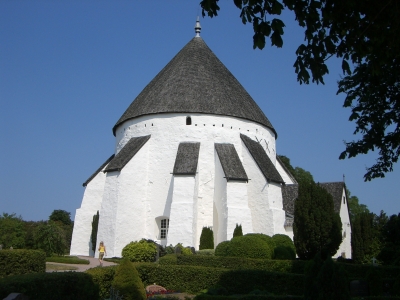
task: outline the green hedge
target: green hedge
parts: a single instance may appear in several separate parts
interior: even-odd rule
[[[55,272],[53,273],[40,273],[11,276],[1,279],[0,280],[0,300],[6,297],[11,293],[22,293],[26,295],[31,299],[40,300],[51,300],[55,299],[62,300],[83,300],[98,299],[98,291],[90,275],[84,273],[74,272]]]
[[[204,294],[202,294],[195,297],[194,300],[235,300],[233,299],[242,300],[300,300],[304,298],[301,296],[285,296],[255,295],[247,295],[227,296],[215,296]]]
[[[176,265],[177,263],[177,255],[173,254],[167,254],[159,259],[159,264],[166,265]],[[191,255],[193,256],[184,256],[187,257],[195,257],[195,255]],[[183,257],[182,254],[181,256]]]
[[[99,295],[100,299],[106,299],[110,298],[110,290],[114,276],[117,266],[111,266],[107,267],[99,267],[90,269],[84,272],[90,275],[99,292]]]
[[[82,259],[75,256],[52,256],[46,258],[46,262],[52,262],[68,264],[87,264],[91,263],[86,259]]]
[[[400,267],[388,266],[378,266],[354,264],[340,263],[336,263],[341,265],[347,273],[349,278],[352,279],[365,279],[367,274],[372,268],[376,268],[378,270],[382,273],[383,273],[385,278],[396,278],[400,273]]]
[[[259,270],[230,270],[217,268],[183,265],[181,266],[149,264],[141,263],[143,264],[135,264],[145,286],[155,283],[172,290],[189,292],[190,293],[197,293],[205,289],[215,285],[223,286],[231,293],[247,293],[255,289],[266,290],[275,294],[303,295],[303,275],[283,273],[276,273]]]
[[[46,256],[44,252],[35,250],[22,250],[17,249],[15,250],[0,250],[0,278],[8,276],[35,273],[45,272],[46,266]]]
[[[225,287],[230,294],[242,294],[247,293],[256,289],[263,290],[279,295],[302,295],[304,275],[284,273],[276,273],[259,270],[231,270],[219,268],[215,268],[183,265],[165,265],[150,263],[134,263],[145,286],[155,283],[171,290],[191,293],[196,294],[203,290],[216,285]],[[116,267],[104,267],[91,269],[85,272],[93,276],[93,280],[99,289],[100,296],[104,298],[109,296],[109,291]]]
[[[160,259],[159,263],[164,265],[168,264],[169,265],[173,264],[198,266],[223,268],[234,269],[249,269],[264,270],[274,272],[281,272],[299,274],[304,274],[304,269],[307,261],[295,260],[272,260],[256,259],[232,257],[211,256],[195,255],[189,256],[177,255],[166,255]]]

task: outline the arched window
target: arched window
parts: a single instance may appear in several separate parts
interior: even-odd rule
[[[192,125],[192,122],[191,117],[188,116],[186,119],[186,125]]]

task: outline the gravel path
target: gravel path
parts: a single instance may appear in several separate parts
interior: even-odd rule
[[[46,263],[46,264],[57,265],[67,266],[71,267],[76,267],[77,269],[72,271],[81,272],[83,272],[89,269],[100,266],[99,265],[99,261],[98,258],[89,257],[85,256],[78,256],[79,258],[89,260],[90,264],[67,264],[51,262]],[[116,265],[115,263],[111,262],[103,261],[103,266],[109,266]],[[51,269],[50,271],[46,271],[49,272],[53,272]],[[59,270],[59,271],[56,272],[64,272]],[[68,271],[70,270],[65,270]]]

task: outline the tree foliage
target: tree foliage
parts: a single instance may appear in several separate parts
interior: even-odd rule
[[[241,223],[239,226],[237,223],[233,233],[233,237],[243,236],[243,233]]]
[[[51,256],[52,254],[63,255],[66,249],[67,243],[65,237],[65,232],[55,223],[50,221],[42,224],[36,228],[36,231],[34,236],[35,242],[37,249],[43,250],[46,254],[46,256]]]
[[[72,222],[70,216],[70,212],[68,212],[64,210],[54,210],[49,217],[49,220],[55,222],[59,222],[65,225],[71,225]]]
[[[369,211],[368,207],[364,204],[359,203],[359,198],[356,196],[351,195],[351,192],[347,189],[346,188],[348,199],[348,203],[349,213],[350,219],[353,224],[354,221],[356,216],[363,213],[369,213]]]
[[[96,215],[93,216],[92,225],[91,239],[92,249],[92,250],[94,254],[96,250],[97,236],[98,231],[99,215],[99,211],[97,211]]]
[[[280,15],[284,9],[293,12],[298,25],[304,28],[305,42],[297,47],[294,66],[299,84],[311,82],[324,83],[323,77],[329,72],[326,62],[329,58],[335,56],[340,59],[344,76],[338,81],[338,93],[345,93],[344,107],[350,107],[352,112],[348,120],[356,122],[354,134],[358,134],[359,140],[345,143],[345,150],[340,154],[340,159],[350,158],[379,149],[379,157],[376,163],[367,169],[364,179],[368,181],[377,177],[384,177],[385,173],[393,170],[393,164],[397,162],[400,154],[400,43],[400,6],[396,0],[350,0],[346,1],[332,0],[253,0],[233,0],[234,4],[241,10],[240,17],[244,24],[249,23],[253,24],[253,48],[263,49],[266,44],[266,38],[270,39],[272,46],[282,47],[285,24],[275,16]],[[200,2],[203,16],[207,15],[211,17],[217,16],[219,9],[218,0],[203,0]]]
[[[382,237],[383,247],[380,254],[379,254],[378,258],[386,264],[395,265],[400,266],[400,213],[397,215],[392,215],[382,229]]]
[[[334,212],[334,206],[332,196],[323,188],[319,184],[313,183],[300,184],[294,212],[294,222],[293,226],[294,240],[294,244],[296,248],[297,255],[302,259],[311,259],[319,252],[324,256],[333,256],[337,251],[342,241],[342,224],[339,215]]]
[[[214,237],[212,228],[208,227],[203,227],[202,232],[200,237],[200,241],[199,250],[208,249],[214,249]]]
[[[300,167],[293,167],[290,162],[290,160],[287,156],[279,155],[279,157],[282,162],[289,171],[293,176],[298,183],[302,182],[307,183],[314,182],[314,180],[312,174],[308,171],[307,171]]]
[[[352,249],[352,258],[355,263],[371,263],[372,259],[378,255],[380,251],[379,230],[376,225],[375,216],[373,213],[367,212],[363,212],[356,215],[352,224],[352,235],[351,239]]]
[[[24,248],[25,244],[25,240],[26,232],[23,221],[21,216],[16,216],[16,213],[10,214],[4,213],[0,218],[0,244],[2,244],[4,248],[11,248],[9,247],[18,248]]]

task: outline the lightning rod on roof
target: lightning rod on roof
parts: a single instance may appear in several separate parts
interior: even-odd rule
[[[200,37],[201,27],[199,20],[199,16],[197,16],[197,18],[195,28],[195,33],[196,33],[195,37]]]

